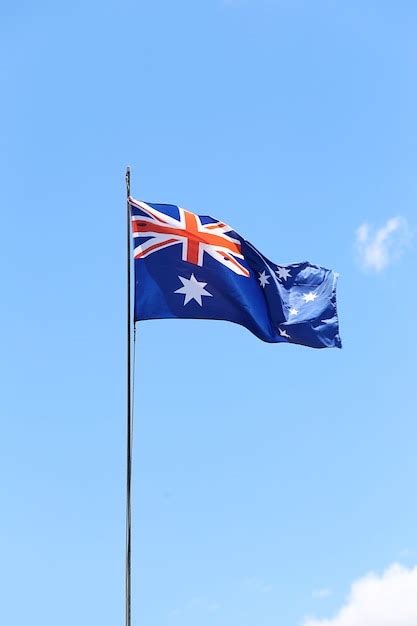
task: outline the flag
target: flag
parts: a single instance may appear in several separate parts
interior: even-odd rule
[[[341,347],[336,304],[337,273],[308,262],[281,265],[271,262],[252,245],[229,226],[208,216],[197,215],[175,205],[147,203],[130,198],[135,276],[134,320],[176,318],[225,320],[242,325],[263,341],[293,343],[317,348]]]

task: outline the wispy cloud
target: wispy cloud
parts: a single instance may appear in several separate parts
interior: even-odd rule
[[[371,573],[364,577],[359,579],[352,584],[349,596],[346,602],[335,616],[329,619],[306,618],[302,626],[417,626],[417,567],[408,569],[395,563],[381,575]]]
[[[365,223],[361,224],[356,232],[356,247],[359,257],[360,263],[363,269],[368,269],[380,272],[400,256],[411,240],[411,230],[405,218],[399,216],[388,219],[386,223],[378,229],[374,230],[369,224]]]
[[[415,555],[415,551],[408,548],[404,548],[399,552],[399,556],[402,557],[406,558],[407,557],[409,558],[414,556]]]
[[[318,599],[322,599],[330,596],[332,592],[331,591],[329,588],[323,588],[313,591],[312,596],[312,597]]]

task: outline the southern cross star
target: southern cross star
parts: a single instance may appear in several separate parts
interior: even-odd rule
[[[291,337],[284,328],[284,330],[283,330],[280,328],[278,328],[280,336],[289,339],[291,339]]]
[[[265,273],[267,272],[263,271],[262,273],[259,273],[259,277],[258,279],[262,288],[266,288],[264,287],[269,284],[269,280],[270,276]]]
[[[290,315],[296,315],[298,314],[298,310],[294,307],[292,307],[289,311]]]
[[[304,293],[303,298],[306,303],[308,302],[311,302],[315,300],[317,298],[317,294],[311,292],[311,291],[307,294],[305,294]]]
[[[212,297],[212,294],[205,290],[207,283],[197,281],[193,273],[192,272],[190,279],[179,276],[178,277],[184,286],[178,289],[174,293],[184,294],[185,297],[183,305],[185,305],[192,300],[194,300],[202,307],[202,296],[208,296]]]
[[[277,274],[279,279],[282,279],[287,280],[288,277],[291,277],[290,271],[284,267],[277,266],[276,272]]]

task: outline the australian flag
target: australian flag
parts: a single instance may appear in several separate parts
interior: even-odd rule
[[[317,348],[341,347],[336,306],[336,272],[305,262],[288,265],[278,265],[270,261],[229,226],[208,216],[197,215],[175,205],[147,203],[129,198],[131,211],[135,272],[135,321],[168,318],[183,318],[227,320],[244,326],[263,341],[293,343]]]

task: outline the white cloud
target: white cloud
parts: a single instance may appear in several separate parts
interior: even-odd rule
[[[411,237],[411,231],[405,218],[399,216],[391,218],[381,227],[373,232],[369,224],[365,223],[359,226],[356,232],[356,247],[359,254],[359,259],[361,264],[364,269],[371,269],[378,272],[382,270],[402,254]]]
[[[417,626],[417,566],[409,569],[395,563],[381,575],[371,573],[353,583],[347,601],[333,618],[327,619],[308,618],[303,622],[303,626]]]

